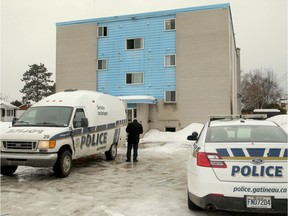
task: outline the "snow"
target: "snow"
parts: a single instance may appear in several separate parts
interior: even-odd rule
[[[162,132],[158,130],[154,129],[149,130],[140,141],[140,143],[153,143],[157,142],[164,143],[179,142],[183,142],[187,141],[187,136],[192,134],[192,132],[197,131],[199,134],[203,126],[203,124],[197,123],[192,123],[183,129],[179,131],[175,132]]]
[[[278,115],[265,119],[269,121],[274,121],[276,123],[280,126],[288,133],[288,114],[281,114],[283,115]]]
[[[156,99],[152,96],[140,95],[133,95],[131,96],[121,96],[117,97],[120,98],[122,100],[154,100]]]
[[[0,132],[12,126],[12,122],[0,122]]]

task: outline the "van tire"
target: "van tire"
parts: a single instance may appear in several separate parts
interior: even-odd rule
[[[189,195],[188,196],[188,208],[191,210],[197,211],[204,210],[202,208],[198,206],[190,200]]]
[[[17,170],[18,166],[16,165],[12,165],[14,166],[1,166],[1,174],[4,175],[9,176],[13,175],[13,173]]]
[[[64,178],[68,176],[70,174],[72,165],[72,159],[71,152],[69,150],[65,150],[61,152],[58,155],[57,161],[53,168],[55,176],[59,177],[60,178]]]
[[[114,160],[116,158],[117,154],[117,144],[115,143],[113,144],[112,144],[109,150],[110,151],[106,151],[105,154],[107,160]]]

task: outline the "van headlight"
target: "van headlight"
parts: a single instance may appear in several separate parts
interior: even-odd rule
[[[56,141],[54,140],[42,140],[44,141],[39,141],[38,145],[38,149],[40,150],[44,150],[53,149],[56,145]]]

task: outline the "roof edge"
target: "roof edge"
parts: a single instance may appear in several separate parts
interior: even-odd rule
[[[229,8],[230,10],[230,4],[228,3],[222,3],[224,4],[206,5],[202,6],[198,6],[183,8],[167,10],[160,11],[148,12],[133,14],[114,16],[104,17],[87,19],[70,21],[58,22],[56,23],[56,27],[66,26],[79,24],[100,23],[113,22],[117,21],[130,20],[132,16],[133,17],[140,19],[152,17],[174,15],[178,13],[207,10],[218,9]]]

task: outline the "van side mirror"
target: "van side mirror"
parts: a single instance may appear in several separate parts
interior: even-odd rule
[[[187,138],[187,140],[193,141],[197,141],[198,139],[198,133],[197,132],[193,132],[191,136],[190,134]]]
[[[18,119],[19,118],[15,117],[12,119],[12,126],[15,124]]]
[[[81,127],[88,127],[89,123],[88,125],[88,118],[84,118],[86,117],[82,118],[81,119]]]

